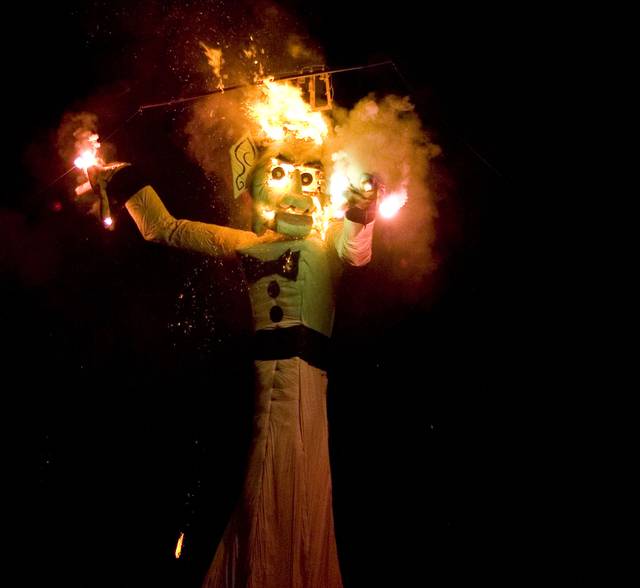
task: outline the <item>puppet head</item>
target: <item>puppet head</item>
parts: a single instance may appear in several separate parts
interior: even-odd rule
[[[261,87],[260,95],[248,104],[246,110],[255,127],[253,135],[247,134],[231,148],[231,157],[235,197],[246,191],[251,195],[253,205],[253,230],[258,234],[269,228],[293,238],[304,238],[309,235],[328,201],[325,192],[322,158],[322,144],[329,131],[328,120],[304,98],[300,87],[266,81]]]
[[[310,233],[314,224],[314,219],[321,211],[327,200],[324,190],[324,176],[320,154],[320,149],[316,146],[298,142],[272,144],[261,155],[251,173],[249,186],[253,204],[253,230],[258,234],[269,228],[293,238],[306,238]]]
[[[406,202],[406,185],[410,166],[406,161],[406,150],[416,150],[412,136],[405,131],[414,119],[405,120],[413,107],[405,101],[382,103],[383,109],[371,98],[361,101],[351,113],[343,112],[338,119],[326,117],[303,99],[300,89],[281,84],[265,83],[260,97],[249,104],[247,111],[255,124],[254,135],[246,134],[231,150],[235,197],[246,191],[251,197],[253,205],[253,230],[259,234],[268,228],[292,238],[304,238],[315,230],[323,239],[331,222],[344,216],[347,208],[358,208],[369,211],[377,206],[378,197],[385,197],[387,216],[391,216]],[[386,194],[385,176],[393,179],[394,191]],[[408,149],[385,149],[393,140],[395,145],[405,145]],[[387,173],[371,173],[382,166]]]

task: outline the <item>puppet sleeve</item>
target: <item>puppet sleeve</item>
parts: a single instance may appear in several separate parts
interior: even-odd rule
[[[363,266],[370,262],[372,255],[372,242],[374,222],[372,221],[365,224],[351,220],[347,217],[343,222],[338,225],[333,238],[336,249],[341,260],[345,263],[354,266]]]
[[[145,240],[168,245],[182,249],[214,256],[232,256],[238,249],[248,247],[256,244],[278,240],[276,234],[270,231],[259,237],[255,233],[218,225],[194,221],[176,219],[168,211],[153,187],[147,185],[135,193],[126,203],[126,207],[136,224],[140,232]]]

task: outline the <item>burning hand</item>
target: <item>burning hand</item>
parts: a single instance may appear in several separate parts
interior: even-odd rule
[[[95,165],[87,169],[87,175],[94,193],[98,198],[100,219],[105,228],[112,229],[113,222],[110,211],[109,201],[106,189],[106,182],[103,171],[104,167]]]
[[[77,197],[92,203],[92,209],[97,212],[104,227],[111,230],[113,221],[111,216],[109,202],[106,192],[106,184],[102,171],[112,166],[105,164],[99,153],[100,146],[99,137],[96,133],[89,133],[89,131],[78,132],[79,138],[77,143],[78,155],[74,162],[75,167],[82,172],[82,177],[87,180],[76,188],[75,192]],[[97,197],[97,202],[93,202],[91,197]]]
[[[99,163],[91,165],[84,170],[85,174],[88,179],[85,185],[79,186],[80,190],[76,188],[76,195],[82,198],[92,205],[92,211],[99,216],[101,222],[106,229],[113,229],[113,221],[109,199],[107,192],[107,184],[116,172],[131,164],[118,162],[108,164],[101,164]]]
[[[112,221],[110,214],[109,199],[107,195],[107,185],[116,173],[122,169],[131,165],[130,163],[122,162],[113,162],[100,166],[95,166],[89,169],[87,173],[90,182],[94,192],[100,198],[100,216],[103,223],[107,228],[112,228]]]
[[[376,204],[378,197],[379,183],[373,175],[364,173],[361,178],[359,187],[356,187],[351,184],[347,187],[346,195],[349,206],[359,208],[363,210],[367,210]]]

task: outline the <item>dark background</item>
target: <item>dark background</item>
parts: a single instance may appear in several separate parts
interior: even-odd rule
[[[198,38],[209,22],[239,22],[250,32],[251,12],[243,3],[227,6],[220,2],[167,3],[118,1],[17,8],[8,21],[22,32],[21,42],[6,46],[7,128],[1,227],[5,383],[3,387],[8,534],[23,585],[108,586],[199,586],[241,486],[251,415],[250,309],[237,266],[146,244],[126,218],[110,233],[70,204],[67,178],[54,182],[69,166],[54,150],[56,130],[64,112],[86,110],[100,114],[101,136],[114,129],[119,158],[146,164],[170,210],[179,217],[226,223],[230,213],[223,198],[210,202],[216,184],[186,154],[180,130],[188,109],[158,109],[123,124],[139,105],[204,90],[176,40]],[[329,401],[336,526],[345,586],[446,586],[479,581],[511,586],[548,578],[549,570],[567,559],[564,477],[568,468],[555,426],[553,398],[541,375],[547,351],[536,339],[539,309],[529,293],[533,278],[523,253],[532,183],[521,180],[531,154],[526,137],[536,125],[530,98],[544,78],[544,60],[531,44],[550,15],[488,6],[343,3],[332,1],[315,4],[283,3],[324,50],[328,66],[341,67],[393,60],[396,66],[334,76],[336,102],[349,106],[368,92],[409,94],[432,139],[443,148],[429,179],[438,202],[433,253],[438,265],[428,276],[397,276],[380,237],[371,266],[346,274],[338,302]],[[187,534],[182,559],[172,553],[180,530]]]

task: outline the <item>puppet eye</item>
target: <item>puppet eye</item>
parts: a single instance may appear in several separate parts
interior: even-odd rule
[[[313,177],[311,173],[306,172],[302,174],[301,173],[300,179],[301,177],[301,183],[303,186],[307,186],[311,184],[313,181]]]
[[[281,167],[279,166],[272,169],[271,174],[273,179],[278,180],[282,179],[285,175],[285,170]]]

